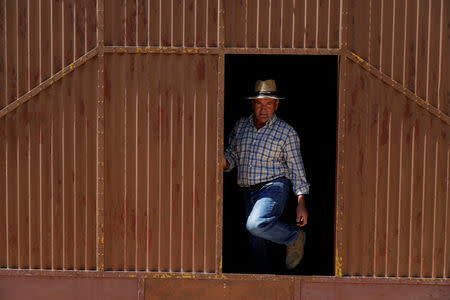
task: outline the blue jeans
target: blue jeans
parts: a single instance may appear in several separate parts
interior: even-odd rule
[[[290,180],[282,177],[269,182],[251,187],[244,188],[244,194],[246,214],[246,227],[250,234],[249,242],[251,254],[256,268],[260,273],[269,273],[272,271],[270,242],[288,245],[292,245],[296,240],[299,234],[298,227],[295,225],[285,223],[278,220],[282,214],[287,201],[291,187]]]

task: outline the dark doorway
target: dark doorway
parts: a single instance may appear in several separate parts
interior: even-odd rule
[[[284,268],[285,246],[274,245],[276,274],[320,275],[333,275],[334,258],[335,185],[337,116],[338,82],[338,56],[287,55],[225,55],[225,117],[224,124],[225,148],[228,143],[228,136],[237,120],[252,113],[250,101],[242,98],[253,93],[255,80],[276,79],[278,93],[287,98],[280,101],[277,115],[294,127],[299,134],[303,159],[310,187],[310,193],[306,198],[309,216],[308,223],[304,228],[307,235],[304,258],[296,269],[289,271]],[[236,184],[236,170],[224,174],[223,271],[229,273],[252,273],[248,264],[247,235],[245,227],[244,207],[240,191]],[[294,222],[296,202],[292,192],[285,219],[289,222]]]

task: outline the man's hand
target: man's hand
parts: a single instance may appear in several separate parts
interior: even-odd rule
[[[304,195],[298,195],[298,203],[296,211],[297,216],[296,223],[297,221],[297,226],[303,227],[304,226],[307,224],[308,213],[305,204],[305,199]]]
[[[222,161],[223,169],[225,169],[225,170],[229,168],[230,164],[229,163],[225,157],[224,155]]]

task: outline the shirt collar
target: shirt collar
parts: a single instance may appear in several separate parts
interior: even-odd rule
[[[266,123],[261,129],[267,127],[268,127],[274,123],[277,119],[277,117],[275,113],[274,114]],[[254,124],[254,117],[255,113],[252,113],[247,119],[251,126],[255,127]]]

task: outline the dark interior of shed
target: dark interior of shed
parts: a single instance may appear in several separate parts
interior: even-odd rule
[[[225,56],[224,146],[228,146],[228,136],[237,120],[252,113],[251,101],[242,98],[253,94],[254,84],[257,79],[275,79],[279,95],[287,97],[279,105],[277,115],[294,127],[299,135],[303,160],[310,187],[310,193],[306,199],[309,216],[307,225],[303,227],[307,235],[304,258],[294,270],[287,270],[284,266],[285,246],[273,244],[275,274],[310,275],[334,275],[335,184],[338,81],[338,56],[310,55],[230,55]],[[244,209],[241,192],[236,183],[236,169],[224,174],[223,227],[223,273],[253,273],[248,256]],[[283,219],[288,222],[295,222],[296,199],[292,192]]]

